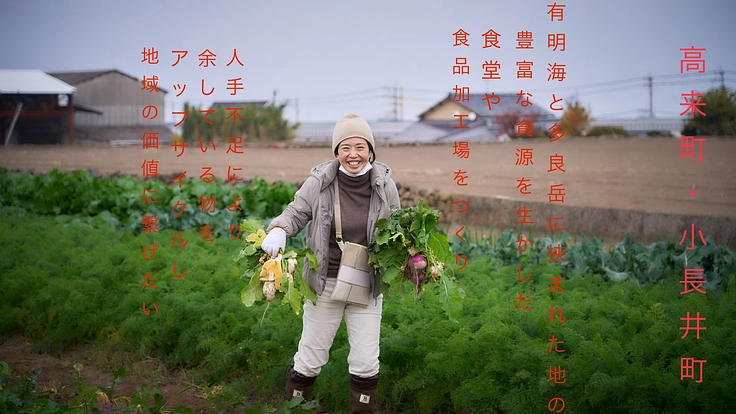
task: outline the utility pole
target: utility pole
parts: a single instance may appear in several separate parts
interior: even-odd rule
[[[722,70],[717,71],[720,77],[720,82],[722,90],[723,89],[725,88],[724,77],[724,70],[720,69]]]
[[[299,109],[298,96],[295,100],[295,105],[296,119],[296,123],[300,122],[299,121]]]
[[[403,121],[404,119],[404,89],[402,86],[400,89],[399,101],[400,99],[400,120]]]
[[[647,78],[648,82],[649,94],[649,118],[654,118],[653,107],[653,81],[652,76],[648,76]]]
[[[398,85],[396,82],[393,89],[393,97],[392,95],[393,103],[393,117],[394,121],[398,121],[399,111],[399,107],[398,109],[399,104],[398,89]]]
[[[391,101],[391,108],[390,112],[392,116],[392,121],[399,121],[404,119],[404,88],[398,86],[397,82],[393,87],[389,86],[383,88],[390,91],[388,96]]]

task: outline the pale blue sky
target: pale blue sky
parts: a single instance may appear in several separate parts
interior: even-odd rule
[[[390,86],[405,87],[405,119],[409,120],[444,97],[456,84],[470,87],[472,92],[518,93],[520,89],[533,94],[532,100],[548,106],[552,93],[570,99],[575,94],[597,117],[638,115],[637,110],[648,110],[649,96],[644,80],[591,89],[588,85],[654,76],[654,107],[657,117],[678,117],[682,93],[716,86],[714,74],[662,76],[679,74],[680,47],[703,47],[708,71],[725,70],[726,85],[736,89],[736,0],[573,0],[557,2],[566,5],[563,22],[550,22],[546,0],[409,1],[405,0],[358,2],[334,1],[164,1],[0,0],[0,68],[55,71],[119,69],[136,77],[159,75],[161,86],[173,92],[173,84],[188,84],[180,99],[169,93],[167,112],[181,108],[185,100],[207,106],[212,100],[243,99],[271,99],[274,89],[278,99],[291,99],[285,115],[295,119],[294,98],[299,98],[299,121],[334,121],[346,112],[358,112],[371,121],[391,115]],[[482,62],[491,59],[501,63],[501,81],[482,81]],[[566,63],[567,79],[563,82],[547,82],[547,62]],[[567,51],[560,53],[547,50],[547,33],[566,33]],[[534,62],[534,80],[516,80],[515,63],[524,59]],[[533,31],[535,50],[515,50],[516,33],[523,30]],[[482,34],[491,28],[501,34],[501,49],[483,49]],[[233,98],[224,87],[229,77],[244,77],[246,89]],[[466,57],[471,65],[471,76],[452,76],[455,57]],[[199,67],[196,55],[208,48],[217,55],[216,68]],[[153,47],[160,51],[158,67],[141,63],[143,49]],[[453,33],[461,28],[470,33],[470,47],[453,47]],[[174,49],[189,49],[189,55],[176,67],[172,67]],[[244,66],[225,67],[235,47]],[[200,79],[216,89],[212,96],[201,96]]]

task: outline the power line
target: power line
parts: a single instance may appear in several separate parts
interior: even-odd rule
[[[649,88],[649,116],[653,117],[654,112],[652,95],[654,87],[698,84],[718,82],[722,85],[734,83],[736,79],[724,75],[736,75],[736,71],[719,69],[697,73],[666,74],[662,75],[637,77],[578,85],[564,86],[560,85],[550,88],[534,89],[538,92],[547,92],[551,91],[562,95],[567,99],[573,98],[577,99],[580,94],[586,97],[628,91],[641,88]],[[402,119],[405,107],[409,106],[414,107],[425,106],[429,103],[437,101],[437,97],[426,97],[416,96],[425,94],[440,95],[443,99],[452,92],[453,87],[446,90],[415,88],[411,87],[403,88],[397,85],[391,86],[374,87],[354,92],[299,98],[302,104],[311,107],[325,108],[340,105],[350,104],[360,101],[360,105],[375,108],[381,106],[387,108],[386,112],[392,114],[395,120]],[[284,99],[277,101],[283,103],[292,103],[295,99]],[[638,110],[630,110],[622,113],[640,112]],[[615,114],[607,114],[603,116],[609,116]]]
[[[713,75],[720,74],[721,70],[713,70],[709,71],[705,71],[701,73],[700,72],[696,73],[688,73],[690,72],[675,74],[659,75],[655,77],[662,78],[672,78],[695,77],[701,77],[709,75]]]
[[[376,95],[372,96],[360,96],[340,98],[335,98],[327,100],[315,101],[309,101],[308,104],[311,105],[317,105],[336,104],[349,102],[370,100],[375,99],[384,99],[387,95]],[[300,98],[300,101],[303,101],[303,98]]]
[[[563,86],[541,89],[534,89],[539,92],[556,91],[570,89],[575,89],[575,90],[591,88],[605,86],[609,86],[622,84],[634,82],[642,82],[646,80],[646,77],[640,77],[636,78],[631,78],[622,80],[596,83],[584,85],[570,86]]]
[[[663,86],[682,85],[686,85],[695,83],[714,82],[718,82],[717,80],[713,79],[699,79],[701,80],[683,81],[661,82],[657,82],[653,84],[656,86]]]
[[[366,89],[361,91],[331,95],[322,96],[318,97],[300,98],[302,100],[329,100],[334,98],[338,98],[346,96],[352,96],[383,90],[383,87],[373,87],[375,88]]]
[[[652,78],[654,85],[664,85],[685,84],[689,81],[685,81],[678,83],[665,83],[660,80],[674,78],[682,79],[699,78],[696,82],[704,82],[703,77],[709,75],[736,74],[736,71],[730,70],[712,70],[701,73],[690,73],[670,74],[646,76],[579,85],[561,86],[563,85],[548,88],[536,89],[538,92],[555,91],[564,91],[569,89],[580,90],[595,88],[618,86],[633,83],[643,86],[647,86],[649,78]],[[354,92],[329,95],[300,98],[300,100],[307,101],[332,100],[339,99],[345,97],[352,97],[355,99],[364,99],[364,97],[357,96],[371,93],[379,91],[392,90],[396,87],[390,86],[385,86],[381,87],[375,87]],[[417,93],[438,94],[445,95],[453,90],[429,89],[406,87],[402,89],[406,92]]]
[[[693,74],[695,73],[674,74],[660,75],[646,76],[603,82],[579,85],[561,86],[557,86],[552,88],[534,89],[539,92],[558,91],[564,91],[568,89],[573,89],[577,90],[617,85],[635,82],[642,82],[641,86],[646,86],[646,83],[650,77],[654,80],[659,79],[677,78],[682,79],[683,77],[690,78],[701,78],[708,75],[716,75],[722,72],[727,73],[732,73],[736,74],[736,71],[706,71],[703,73]]]
[[[449,92],[445,90],[436,90],[424,89],[414,88],[406,87],[408,88],[403,88],[407,91],[422,93],[443,94],[446,94]]]
[[[310,108],[332,108],[342,106],[357,106],[355,102],[352,103],[348,102],[328,102],[330,103],[310,104],[307,106]],[[373,105],[380,105],[387,106],[385,102],[375,101],[367,101],[363,100],[358,104],[362,107]]]
[[[619,92],[633,89],[637,89],[646,86],[644,85],[632,85],[627,87],[619,87],[604,89],[593,91],[585,92],[584,95],[589,96],[599,95],[602,94],[615,92]],[[569,95],[571,96],[576,96],[577,94]]]

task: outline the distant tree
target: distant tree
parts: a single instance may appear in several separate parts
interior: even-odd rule
[[[595,137],[608,135],[617,136],[629,136],[628,131],[622,127],[618,126],[607,126],[603,125],[601,126],[596,126],[589,129],[586,134],[587,137]]]
[[[736,92],[724,87],[718,87],[707,91],[701,99],[707,105],[697,107],[707,115],[703,116],[696,111],[693,118],[689,118],[682,132],[683,135],[690,136],[709,135],[736,136]]]
[[[546,137],[544,129],[539,126],[540,114],[535,112],[524,112],[520,109],[507,111],[500,114],[495,117],[494,122],[501,127],[501,129],[510,139],[523,138],[532,138],[523,132],[520,137],[516,135],[519,133],[519,126],[524,127],[522,121],[526,121],[531,122],[531,134],[535,137]]]
[[[184,108],[188,113],[184,121],[182,129],[182,136],[185,142],[196,142],[200,140],[206,141],[225,142],[231,136],[242,136],[244,142],[272,141],[286,141],[295,138],[295,131],[299,124],[291,124],[284,118],[283,114],[286,104],[277,105],[272,102],[258,109],[255,105],[247,105],[241,110],[233,111],[219,105],[208,116],[205,122],[205,113],[200,112],[201,108],[185,103]]]
[[[564,112],[561,119],[561,129],[567,137],[574,136],[583,136],[583,131],[585,131],[592,120],[587,109],[583,107],[577,100],[567,104],[567,107]]]
[[[673,137],[673,136],[670,132],[664,131],[653,130],[647,132],[647,136],[650,137]]]
[[[192,142],[200,139],[201,138],[200,134],[205,126],[204,117],[200,111],[200,107],[191,106],[188,102],[185,102],[184,107],[185,116],[182,128],[182,137],[185,142]]]
[[[274,103],[260,108],[259,119],[259,137],[269,139],[267,140],[286,141],[295,138],[295,130],[299,127],[298,123],[289,126],[289,122],[283,116],[283,112],[287,104],[276,105]]]

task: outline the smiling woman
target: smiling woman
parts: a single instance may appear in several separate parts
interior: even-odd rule
[[[329,359],[329,351],[344,315],[350,344],[348,359],[350,378],[349,413],[373,412],[379,373],[379,342],[382,311],[381,276],[368,267],[367,252],[361,253],[371,242],[379,219],[391,216],[393,211],[400,209],[399,195],[388,166],[375,160],[375,143],[370,126],[363,118],[355,114],[346,114],[336,124],[333,132],[332,151],[336,159],[322,163],[312,169],[311,176],[306,180],[282,214],[272,220],[261,248],[273,257],[285,249],[286,238],[296,236],[305,226],[307,230],[307,247],[316,255],[317,271],[305,265],[303,275],[304,279],[317,296],[316,302],[308,301],[304,304],[302,336],[289,373],[284,395],[287,400],[297,397],[309,398],[315,379]],[[345,262],[350,259],[354,269],[366,270],[352,273]]]

